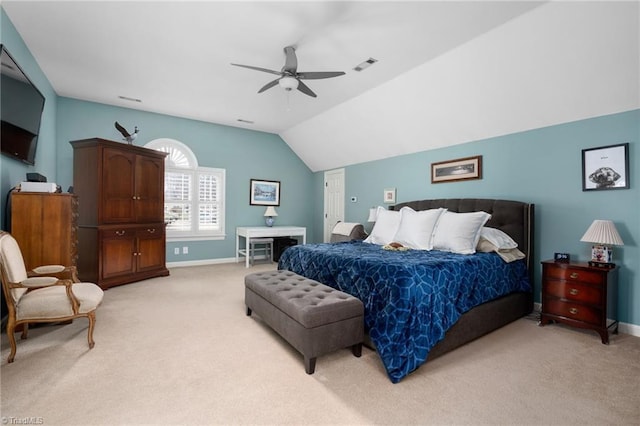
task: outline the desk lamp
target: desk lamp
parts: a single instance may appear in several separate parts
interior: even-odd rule
[[[273,226],[275,219],[273,218],[278,216],[278,215],[273,206],[268,206],[264,214],[266,226],[271,227]]]

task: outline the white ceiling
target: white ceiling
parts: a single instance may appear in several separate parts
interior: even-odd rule
[[[313,171],[322,170],[563,122],[640,107],[638,92],[638,2],[625,2],[614,7],[608,2],[575,3],[504,1],[475,1],[345,2],[341,1],[141,2],[23,2],[4,0],[3,7],[58,95],[279,134]],[[345,71],[347,75],[325,80],[307,80],[307,85],[319,95],[315,99],[298,92],[287,93],[277,86],[259,95],[256,91],[277,76],[232,66],[231,62],[279,70],[284,64],[283,48],[288,45],[297,46],[298,71]],[[359,73],[352,68],[372,56],[380,62]],[[140,103],[123,100],[118,96],[140,99]]]

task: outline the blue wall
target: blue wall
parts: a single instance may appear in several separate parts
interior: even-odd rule
[[[627,112],[523,132],[455,146],[346,167],[346,220],[365,223],[370,206],[383,205],[383,189],[397,188],[397,202],[433,198],[498,198],[524,201],[536,204],[535,242],[535,263],[553,257],[554,252],[569,252],[572,259],[587,261],[590,257],[590,245],[578,241],[594,219],[610,219],[614,222],[626,245],[614,248],[615,261],[621,266],[619,277],[619,319],[624,322],[640,325],[640,164],[640,110]],[[617,144],[629,142],[630,166],[630,189],[582,192],[582,149]],[[434,184],[430,184],[430,163],[475,155],[483,155],[483,178],[479,180]],[[323,173],[316,173],[315,187],[321,197]],[[535,286],[539,302],[540,280],[540,266],[535,270]],[[315,214],[316,227],[320,227],[323,218]],[[358,198],[357,204],[347,201],[353,196]]]
[[[275,224],[305,226],[309,229],[309,239],[313,240],[312,215],[314,198],[312,194],[313,174],[308,168],[277,135],[146,112],[60,97],[58,101],[57,156],[58,182],[65,189],[73,183],[73,151],[69,141],[95,137],[121,141],[122,137],[114,127],[115,120],[129,130],[138,125],[140,132],[134,144],[141,146],[156,138],[169,138],[178,140],[188,146],[195,154],[200,166],[226,169],[226,238],[222,241],[167,242],[167,262],[178,262],[229,258],[235,256],[235,227],[240,226],[264,226],[264,206],[249,206],[249,187],[251,178],[281,181],[281,205],[276,208],[278,215]],[[189,246],[189,254],[174,255],[174,247]]]
[[[56,145],[56,94],[49,82],[14,27],[2,8],[0,6],[0,41],[6,48],[17,63],[45,98],[45,102],[34,166],[29,166],[19,161],[4,155],[0,155],[0,195],[2,199],[2,207],[0,211],[0,226],[4,226],[4,213],[6,196],[10,189],[25,180],[27,172],[38,172],[46,176],[50,182],[56,182],[56,163],[55,159]]]

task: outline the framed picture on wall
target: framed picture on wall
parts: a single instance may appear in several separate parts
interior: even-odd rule
[[[630,189],[630,180],[628,175],[629,171],[628,142],[622,144],[614,145],[585,149],[582,150],[582,191],[618,189]]]
[[[250,184],[250,205],[280,206],[280,181],[272,181],[251,179]]]
[[[396,201],[396,189],[394,188],[386,188],[388,189],[384,189],[383,202],[386,203],[395,203]]]
[[[439,183],[465,180],[478,179],[482,179],[482,156],[474,156],[472,157],[461,158],[457,159],[434,163],[431,164],[431,183]]]

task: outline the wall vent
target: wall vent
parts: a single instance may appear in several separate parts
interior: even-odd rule
[[[352,68],[356,71],[360,72],[369,67],[378,61],[379,60],[370,57],[370,58],[363,62],[359,64],[354,68]]]
[[[133,102],[141,103],[143,101],[140,99],[123,96],[118,96],[119,99],[125,100]]]

